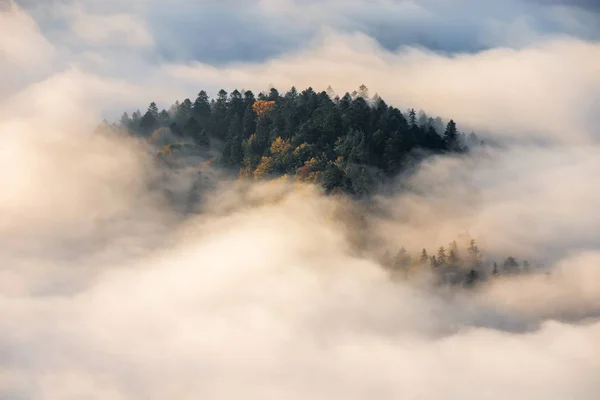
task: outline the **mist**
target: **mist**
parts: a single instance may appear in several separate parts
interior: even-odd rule
[[[143,78],[127,79],[140,61],[97,48],[116,40],[127,18],[98,37],[92,25],[80,25],[85,45],[110,61],[125,60],[121,74],[73,56],[36,21],[36,9],[10,2],[14,9],[0,12],[0,22],[11,21],[13,41],[1,34],[0,130],[0,398],[9,400],[128,399],[332,399],[465,399],[598,398],[600,369],[600,221],[596,211],[600,193],[594,184],[600,168],[596,107],[600,82],[598,42],[579,37],[546,38],[518,49],[503,47],[452,55],[412,46],[390,51],[366,33],[348,33],[332,22],[323,35],[299,49],[293,46],[265,61],[247,60],[222,66],[198,60],[143,67]],[[134,109],[154,99],[169,105],[183,90],[204,84],[264,89],[270,84],[350,91],[362,82],[400,107],[421,107],[441,115],[450,115],[499,143],[466,154],[431,156],[386,186],[365,205],[342,195],[326,195],[319,186],[286,180],[248,181],[233,179],[209,163],[166,170],[156,163],[153,145],[132,136],[93,131],[102,118],[125,106]],[[462,239],[476,239],[486,260],[499,262],[508,255],[540,264],[538,272],[486,280],[472,288],[438,286],[426,268],[412,279],[393,279],[378,256],[403,246],[414,255]],[[135,34],[119,45],[144,53],[157,39],[135,23]],[[200,206],[191,214],[183,206],[190,187],[199,182]]]

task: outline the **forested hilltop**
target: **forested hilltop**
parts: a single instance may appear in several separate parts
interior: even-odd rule
[[[153,101],[143,115],[139,110],[130,115],[124,113],[118,125],[113,123],[113,128],[125,129],[132,134],[148,138],[161,147],[159,156],[167,160],[175,154],[193,154],[210,148],[217,151],[215,158],[216,164],[231,170],[243,177],[258,179],[267,177],[290,176],[302,181],[320,183],[327,192],[343,192],[358,195],[366,194],[379,182],[398,173],[411,162],[427,154],[467,151],[469,145],[479,145],[479,141],[473,132],[467,137],[457,129],[456,123],[452,119],[445,125],[439,117],[434,119],[412,109],[404,114],[398,109],[389,105],[378,95],[370,97],[367,88],[363,85],[356,91],[340,97],[334,95],[331,89],[318,93],[311,88],[299,92],[293,87],[283,95],[275,88],[256,96],[250,91],[219,91],[216,99],[210,99],[205,91],[201,91],[193,102],[189,99],[174,104],[169,110],[159,110]]]

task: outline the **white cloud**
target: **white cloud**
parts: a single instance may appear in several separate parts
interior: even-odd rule
[[[330,34],[312,47],[261,63],[233,64],[220,68],[199,64],[141,68],[138,57],[118,71],[90,68],[95,61],[114,62],[111,52],[95,49],[83,57],[67,56],[78,67],[58,68],[32,85],[24,81],[2,94],[0,126],[0,320],[0,398],[57,400],[86,398],[107,400],[176,398],[249,399],[479,398],[496,399],[595,399],[600,389],[598,381],[600,351],[597,222],[596,210],[600,195],[592,183],[600,171],[589,104],[598,99],[598,45],[571,39],[556,40],[518,50],[500,49],[472,55],[444,56],[413,48],[388,53],[364,35]],[[87,135],[102,109],[169,96],[192,83],[264,89],[266,85],[350,89],[365,83],[395,104],[420,107],[493,131],[497,138],[551,140],[553,147],[515,146],[466,159],[434,159],[409,182],[421,195],[399,194],[380,202],[386,221],[368,217],[366,229],[352,225],[352,207],[336,198],[322,196],[314,190],[273,183],[221,187],[207,194],[204,214],[181,222],[157,191],[148,188],[157,176],[145,147],[130,139]],[[387,245],[431,248],[445,243],[466,229],[495,257],[510,252],[557,261],[553,275],[500,280],[470,292],[452,292],[390,281],[378,265],[353,246],[353,235],[383,236]],[[29,17],[19,13],[6,17],[28,50],[10,42],[9,53],[33,69],[38,61],[35,49],[52,48]],[[108,44],[106,36],[86,38],[89,43]],[[131,83],[127,72],[141,75]]]
[[[587,105],[598,100],[598,91],[590,88],[600,88],[600,45],[567,38],[553,40],[519,50],[500,48],[475,54],[446,56],[414,48],[403,49],[395,53],[384,50],[370,38],[361,34],[343,35],[327,33],[321,42],[309,49],[289,54],[265,63],[239,63],[220,68],[198,63],[171,66],[166,70],[178,79],[187,79],[200,85],[204,82],[219,82],[226,87],[249,87],[263,89],[268,83],[282,88],[311,86],[322,91],[330,84],[338,91],[351,90],[363,83],[393,104],[421,108],[470,125],[479,130],[490,131],[497,137],[545,140],[556,142],[586,142],[595,136],[590,122],[593,117]]]
[[[131,14],[95,14],[88,12],[84,9],[70,5],[63,8],[61,12],[62,16],[67,19],[70,26],[70,30],[69,34],[75,36],[82,46],[137,47],[142,48],[151,47],[153,43],[152,35],[143,22]]]
[[[32,79],[50,71],[56,52],[52,44],[46,40],[33,18],[23,11],[12,2],[8,2],[5,9],[0,9],[0,93],[11,91],[27,83]]]

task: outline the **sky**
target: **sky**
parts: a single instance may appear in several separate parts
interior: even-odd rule
[[[600,369],[600,258],[597,178],[600,172],[600,8],[596,1],[518,0],[487,2],[473,0],[369,1],[264,0],[260,1],[50,0],[0,0],[0,295],[0,398],[9,400],[132,399],[401,399],[598,399]],[[330,85],[340,94],[362,85],[403,110],[412,107],[455,120],[500,145],[462,157],[434,156],[373,200],[380,212],[373,216],[347,200],[323,195],[317,188],[283,182],[254,183],[230,181],[206,164],[201,169],[202,213],[184,219],[156,186],[183,197],[198,176],[196,169],[166,172],[155,167],[147,145],[131,138],[89,134],[103,118],[117,119],[123,111],[144,110],[152,100],[167,109],[175,100],[194,98],[198,90],[290,88],[323,90]],[[426,276],[415,282],[392,282],[376,260],[356,244],[367,237],[380,250],[434,248],[465,237],[475,238],[489,259],[500,261],[508,254],[544,264],[550,273],[496,280],[469,292],[434,289]]]

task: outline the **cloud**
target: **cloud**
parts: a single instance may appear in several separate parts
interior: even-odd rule
[[[496,137],[557,142],[580,143],[595,139],[595,114],[589,105],[597,102],[597,89],[600,84],[597,62],[600,58],[600,46],[568,38],[554,40],[519,50],[501,48],[478,53],[446,56],[420,49],[408,48],[391,53],[382,48],[372,39],[361,34],[345,35],[331,33],[326,35],[310,49],[284,56],[266,63],[247,63],[218,68],[206,64],[174,65],[167,68],[168,72],[178,79],[187,79],[198,84],[219,81],[224,87],[264,87],[266,83],[285,88],[294,85],[301,88],[310,86],[322,91],[329,85],[338,90],[349,90],[363,83],[393,104],[403,107],[415,107],[456,119],[478,130],[492,133]]]
[[[89,39],[106,41],[110,31],[129,29],[127,34],[120,35],[121,41],[149,44],[148,35],[154,39],[154,55],[174,62],[195,60],[213,64],[241,61],[263,61],[294,49],[301,48],[324,28],[346,33],[359,32],[371,36],[389,51],[402,46],[423,46],[437,51],[460,52],[474,52],[499,46],[520,47],[536,43],[540,37],[566,35],[586,39],[599,39],[598,21],[600,17],[598,13],[571,3],[511,0],[498,4],[473,0],[449,1],[439,0],[392,1],[388,0],[368,1],[361,0],[345,1],[276,1],[263,0],[247,1],[231,0],[220,2],[209,0],[194,2],[179,0],[167,3],[154,0],[140,0],[133,2],[102,2],[95,0],[50,2],[41,5],[37,2],[20,2],[23,6],[35,11],[36,18],[48,32],[61,31],[59,21],[62,16],[52,12],[54,4],[63,4],[64,10],[78,10],[76,21],[97,21],[111,17],[106,28],[94,30],[94,38],[85,29],[87,23],[78,24],[83,35]],[[506,35],[499,27],[519,27],[519,35]],[[119,22],[126,18],[133,20],[135,29]],[[55,35],[57,40],[65,41],[65,36]]]
[[[9,2],[4,5],[0,10],[0,93],[6,93],[28,83],[30,79],[34,79],[50,69],[49,65],[55,57],[55,48],[42,34],[33,18],[15,5]]]
[[[127,14],[97,15],[86,13],[79,9],[66,6],[64,15],[69,22],[70,28],[69,34],[78,39],[83,46],[107,46],[147,47],[153,45],[153,39],[151,34],[141,21],[131,15]]]
[[[214,193],[215,208],[226,199],[233,207],[225,215],[211,209],[182,225],[163,223],[165,209],[139,195],[140,186],[126,183],[144,179],[144,168],[131,159],[137,150],[123,141],[76,141],[70,135],[58,144],[81,156],[69,158],[68,170],[61,152],[48,153],[44,180],[50,187],[86,189],[84,197],[71,190],[59,196],[76,196],[82,210],[95,220],[104,215],[115,217],[104,222],[115,230],[106,242],[99,227],[76,239],[67,259],[63,247],[28,248],[26,253],[3,240],[10,252],[3,251],[0,353],[3,397],[62,399],[83,397],[121,399],[210,396],[214,398],[262,398],[272,396],[288,398],[376,397],[463,398],[476,393],[492,399],[539,397],[592,399],[597,391],[598,322],[584,320],[598,310],[597,253],[564,261],[564,276],[501,281],[472,293],[448,293],[391,281],[375,262],[356,255],[331,212],[338,206],[336,198],[326,198],[309,189],[299,190],[271,183],[248,188],[257,201],[254,206],[228,188]],[[62,216],[52,224],[54,240],[71,239],[73,224],[85,220],[80,213]],[[11,214],[34,239],[38,228],[33,221]],[[163,225],[164,230],[132,229],[151,224]],[[110,196],[84,202],[105,192],[104,186],[112,189]],[[49,215],[56,203],[40,201]],[[135,213],[135,207],[145,206],[145,213]],[[17,190],[16,194],[28,198],[29,193]],[[123,211],[114,215],[115,204]],[[18,189],[9,181],[9,190]]]
[[[149,188],[156,173],[145,147],[127,138],[85,135],[104,97],[120,96],[129,89],[74,70],[31,87],[7,99],[12,117],[0,120],[2,200],[0,279],[0,392],[5,399],[61,399],[78,398],[127,399],[267,397],[289,398],[376,397],[462,398],[477,394],[491,399],[518,398],[593,398],[598,390],[598,299],[594,207],[598,200],[588,184],[597,174],[597,147],[583,149],[518,147],[469,159],[432,159],[409,182],[414,193],[398,193],[378,204],[389,214],[384,223],[369,214],[366,229],[352,223],[351,205],[310,188],[276,183],[237,185],[226,182],[207,194],[202,214],[182,221],[159,192]],[[392,282],[375,260],[354,246],[351,236],[358,234],[386,237],[388,246],[436,246],[467,228],[495,258],[512,251],[548,256],[547,264],[556,264],[553,274],[500,280],[470,292],[452,292],[417,283]],[[34,113],[21,113],[33,99],[40,99]],[[392,214],[400,208],[405,215]]]
[[[391,52],[366,34],[325,30],[325,35],[268,60],[215,66],[204,63],[145,63],[146,50],[117,51],[101,40],[82,57],[63,47],[68,41],[19,9],[0,15],[12,28],[14,41],[1,47],[36,73],[10,87],[3,82],[0,124],[0,305],[0,397],[8,399],[62,399],[267,398],[382,398],[595,399],[599,390],[599,293],[596,203],[600,200],[594,184],[600,161],[592,106],[598,99],[598,44],[572,38],[551,38],[516,49],[506,47],[473,54],[440,54],[416,47]],[[157,98],[166,103],[191,85],[215,87],[315,86],[349,90],[364,82],[396,105],[421,107],[472,125],[506,141],[503,149],[487,150],[464,158],[432,158],[402,183],[409,188],[376,198],[376,213],[368,213],[350,201],[324,196],[314,188],[275,182],[252,184],[223,182],[204,192],[202,213],[187,219],[171,207],[165,189],[184,197],[191,182],[190,172],[156,170],[149,147],[130,138],[88,134],[103,112]],[[542,261],[553,274],[500,279],[470,291],[434,288],[426,281],[392,282],[371,253],[404,245],[413,251],[445,244],[467,230],[494,261],[510,254]],[[108,4],[112,16],[149,3],[89,3],[91,16]],[[54,56],[62,60],[47,71],[37,64]],[[211,177],[212,171],[202,169],[193,173]],[[361,11],[360,1],[348,5]],[[376,5],[396,7],[394,1]],[[353,219],[360,210],[363,222]],[[0,68],[10,68],[5,58]]]
[[[593,209],[599,194],[589,186],[600,167],[597,161],[600,149],[595,145],[586,147],[563,146],[544,147],[532,146],[519,146],[501,150],[486,150],[467,158],[435,158],[424,163],[416,174],[408,179],[404,178],[404,186],[411,187],[412,193],[399,196],[382,196],[380,205],[385,212],[373,229],[374,232],[385,232],[383,239],[393,248],[406,247],[416,254],[431,241],[444,245],[461,236],[475,237],[488,252],[498,258],[508,252],[522,259],[535,259],[539,262],[550,263],[579,251],[596,249],[595,236],[597,221]]]

